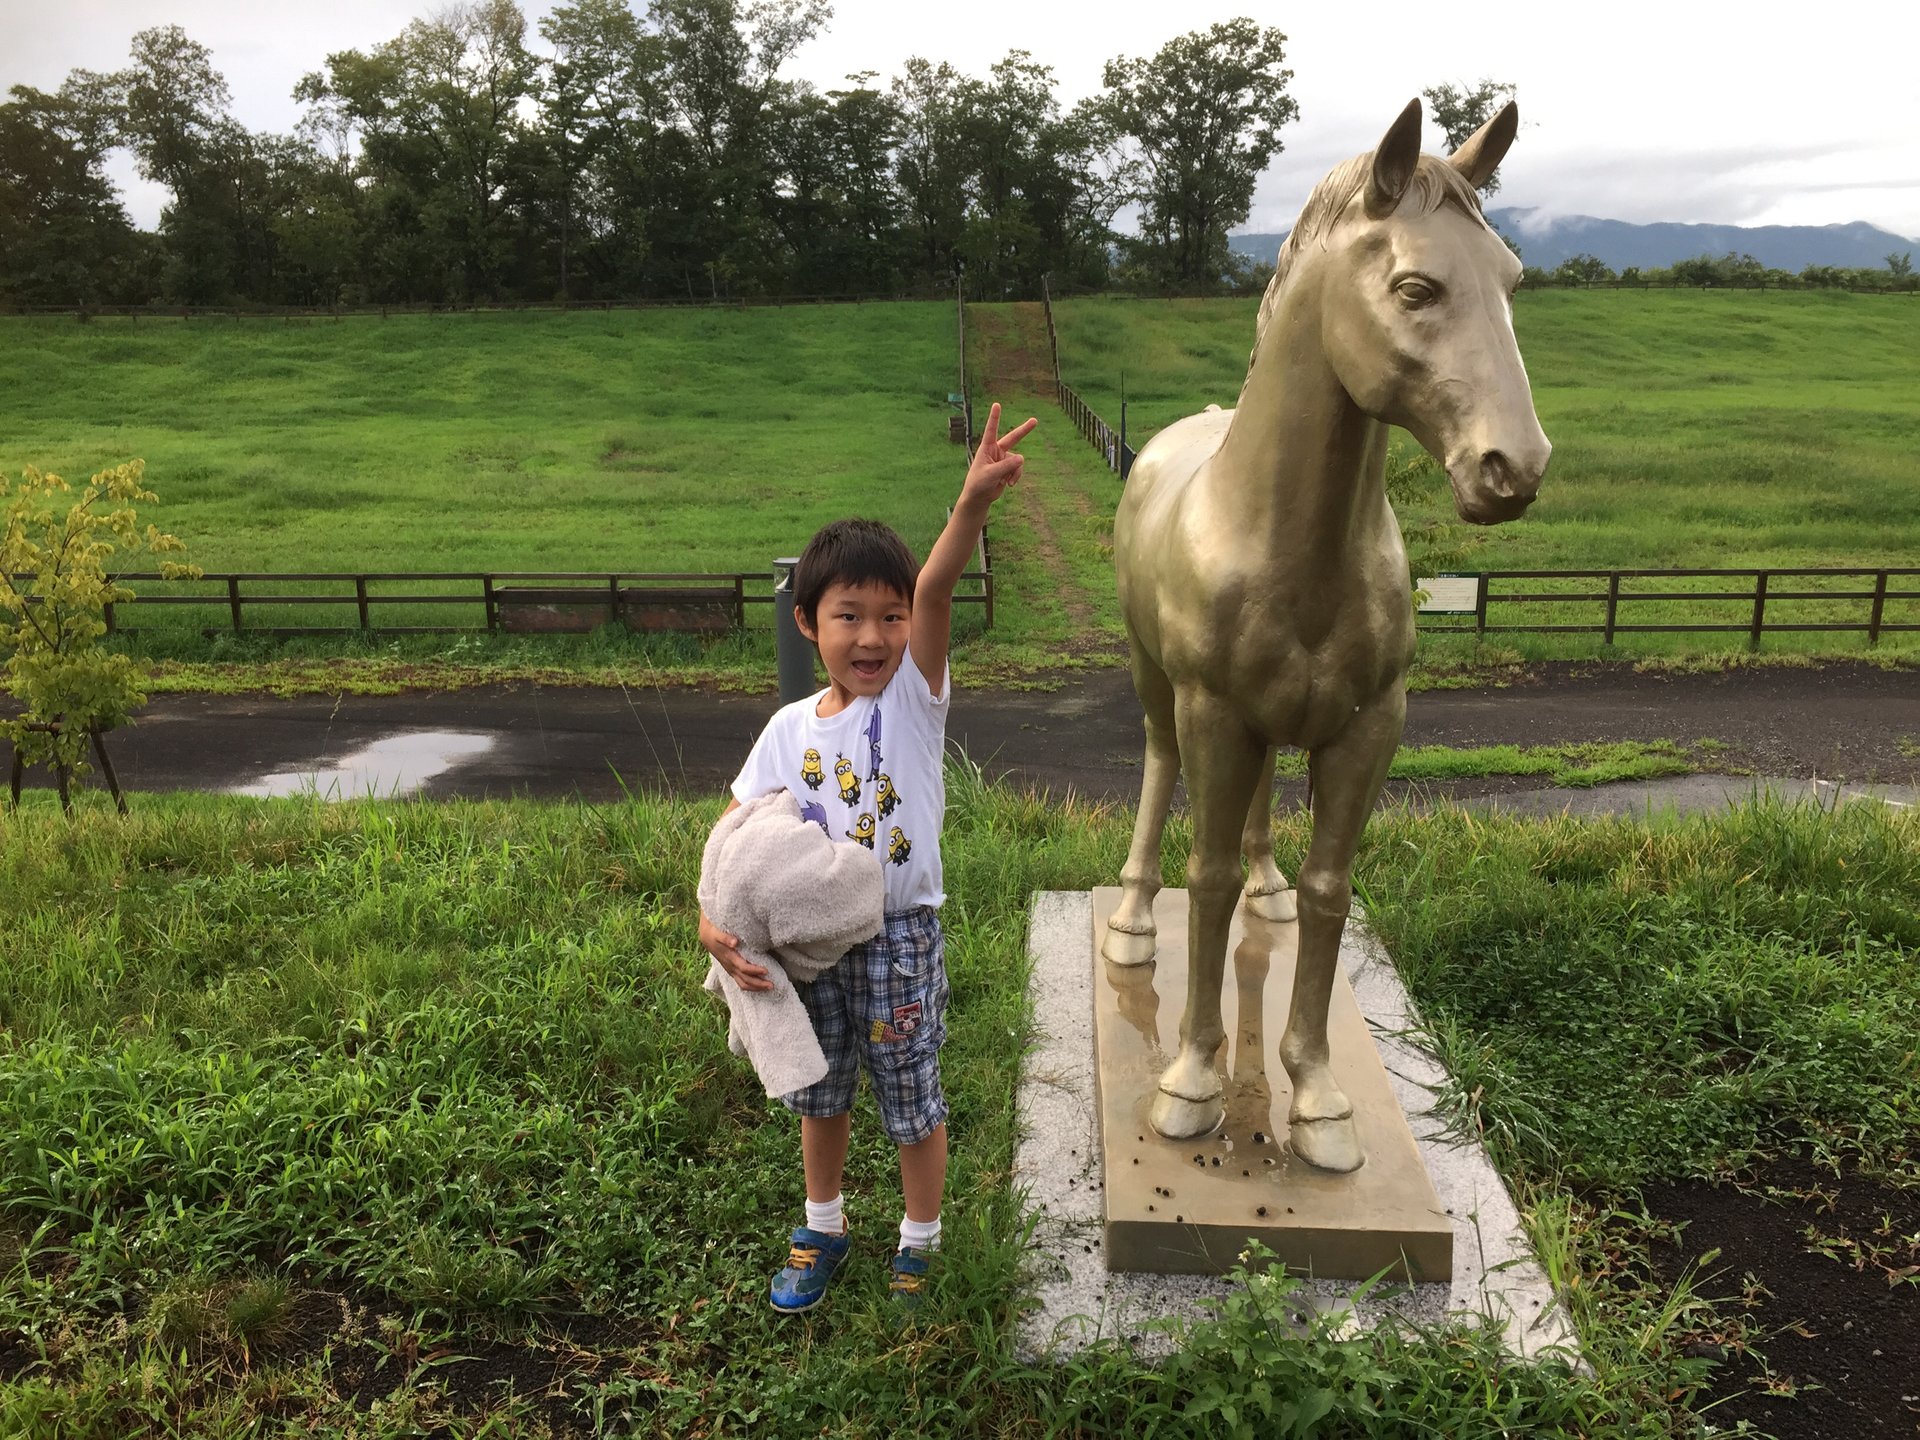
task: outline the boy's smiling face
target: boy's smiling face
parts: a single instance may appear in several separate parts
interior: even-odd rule
[[[870,584],[856,586],[838,582],[828,586],[817,603],[814,623],[809,626],[805,614],[796,612],[800,630],[817,645],[831,682],[836,709],[842,708],[856,696],[878,696],[895,675],[905,654],[911,631],[912,602],[890,586]]]

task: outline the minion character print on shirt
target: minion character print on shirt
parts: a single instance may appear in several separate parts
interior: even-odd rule
[[[820,789],[824,781],[824,775],[820,751],[815,748],[808,748],[804,751],[801,768],[801,778],[806,786],[816,792]]]
[[[889,862],[895,865],[904,865],[911,856],[911,844],[900,827],[896,825],[891,828],[889,840],[888,855]]]
[[[850,806],[859,804],[861,796],[861,786],[851,761],[844,756],[839,756],[836,761],[834,769],[842,802]]]
[[[877,827],[874,817],[869,813],[858,816],[853,829],[846,832],[849,838],[871,850],[875,848],[875,838]],[[896,826],[895,833],[899,834]]]
[[[885,819],[891,815],[899,803],[899,797],[888,774],[882,773],[877,776],[876,800],[879,819]]]

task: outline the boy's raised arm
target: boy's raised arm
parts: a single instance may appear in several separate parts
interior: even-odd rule
[[[910,647],[914,660],[930,688],[938,695],[945,675],[950,640],[953,592],[982,534],[992,503],[1021,478],[1024,460],[1014,447],[1037,427],[1037,418],[1030,418],[1004,436],[999,435],[1000,405],[992,405],[952,514],[922,566],[913,599]]]

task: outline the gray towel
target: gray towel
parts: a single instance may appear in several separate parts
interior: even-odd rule
[[[713,924],[739,937],[739,952],[750,962],[767,968],[772,991],[744,991],[717,962],[712,962],[703,987],[724,998],[730,1011],[729,1049],[751,1061],[769,1096],[782,1096],[816,1083],[827,1074],[828,1066],[794,981],[811,981],[837,963],[852,946],[871,939],[884,925],[884,880],[878,857],[863,845],[835,843],[820,825],[802,818],[800,803],[784,790],[746,802],[720,819],[704,849],[698,895],[701,906]]]

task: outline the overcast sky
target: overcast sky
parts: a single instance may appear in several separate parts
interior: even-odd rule
[[[833,21],[790,65],[788,73],[826,87],[861,69],[889,77],[916,53],[982,76],[1000,52],[1021,47],[1054,68],[1066,103],[1097,90],[1105,58],[1149,54],[1175,34],[1244,13],[1286,32],[1300,119],[1282,132],[1286,148],[1262,180],[1246,230],[1286,229],[1315,181],[1333,162],[1370,147],[1406,100],[1432,84],[1489,76],[1518,84],[1524,127],[1505,167],[1497,203],[1636,221],[1815,224],[1865,220],[1920,238],[1920,154],[1913,59],[1920,46],[1920,5],[1831,3],[1768,19],[1768,7],[1676,1],[1573,6],[1486,0],[1477,5],[1319,3],[1295,6],[1190,0],[1178,5],[980,0],[969,6],[838,0]],[[73,66],[106,71],[124,63],[133,32],[174,22],[210,49],[231,87],[236,115],[252,129],[290,130],[299,114],[290,90],[332,50],[369,47],[391,37],[438,0],[310,0],[270,5],[254,0],[0,0],[0,89],[21,82],[52,90]],[[136,222],[153,225],[164,197],[121,160],[114,168]],[[552,8],[548,0],[522,0],[531,22]]]

